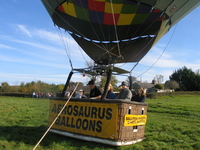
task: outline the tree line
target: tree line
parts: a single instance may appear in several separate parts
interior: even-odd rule
[[[0,88],[0,92],[13,92],[30,93],[36,92],[41,93],[57,93],[61,91],[62,91],[62,90],[64,86],[64,84],[58,84],[60,85],[52,84],[48,84],[44,82],[40,81],[34,82],[36,81],[31,81],[33,82],[27,83],[21,82],[21,84],[17,86],[11,86],[6,82],[2,82]]]
[[[200,91],[200,74],[198,69],[196,72],[195,72],[185,66],[179,69],[174,71],[171,76],[169,76],[170,81],[168,82],[175,82],[173,83],[177,82],[178,87],[175,89],[182,91]]]
[[[174,71],[169,77],[169,80],[164,83],[166,84],[160,84],[163,80],[163,76],[161,75],[156,75],[154,79],[156,80],[154,81],[158,83],[153,87],[160,89],[164,89],[162,88],[169,89],[174,89],[178,91],[200,91],[200,75],[199,70],[195,72],[188,68],[184,66],[184,67]],[[35,92],[44,93],[61,93],[64,87],[64,84],[57,84],[59,85],[54,84],[50,84],[43,82],[39,80],[40,81],[35,82],[35,81],[28,83],[21,82],[21,84],[17,86],[11,86],[6,82],[2,82],[0,86],[0,92],[12,92],[31,93]],[[102,90],[104,86],[106,81],[107,76],[103,76],[96,80],[97,85],[98,85]],[[111,79],[111,83],[113,86],[115,91],[119,90],[117,85],[118,81],[116,77],[112,75]],[[74,86],[77,82],[70,81],[70,86]],[[134,76],[132,80],[134,82],[139,82]],[[80,81],[79,86],[83,86],[85,85],[81,82]],[[128,78],[127,81],[129,81]]]

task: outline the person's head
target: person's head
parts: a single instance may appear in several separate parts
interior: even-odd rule
[[[121,85],[123,89],[128,87],[128,82],[127,81],[123,81],[121,84]]]
[[[145,95],[144,90],[142,87],[139,87],[137,91],[139,95]]]
[[[81,96],[82,94],[83,96],[84,92],[81,88],[79,91]]]
[[[109,90],[113,91],[113,87],[112,84],[109,84],[108,89]]]
[[[68,97],[70,96],[70,92],[66,91],[65,96]]]
[[[93,89],[95,87],[95,83],[94,80],[90,80],[87,85],[89,85],[90,89]]]

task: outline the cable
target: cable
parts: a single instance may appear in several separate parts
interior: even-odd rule
[[[70,55],[68,51],[66,46],[65,41],[59,29],[57,29],[58,34],[60,38],[61,42],[62,43],[68,57],[71,68],[72,70],[73,68],[73,67]],[[59,32],[58,33],[58,31],[59,31]],[[68,49],[69,49],[69,48],[68,47]]]
[[[138,37],[139,39],[141,35],[142,36],[145,32],[146,31],[151,27],[152,24],[153,25],[158,19],[164,15],[164,13],[161,14],[161,15],[156,18],[155,19],[150,25],[149,23],[149,26],[146,28],[145,29],[140,35],[139,34],[137,39],[136,38],[135,41],[130,40],[129,42],[131,43],[125,47],[124,47],[123,51],[120,55],[125,53],[126,52],[126,48],[127,49],[132,45],[134,44],[136,40],[138,40]],[[155,38],[151,38],[153,39],[149,41],[144,47],[141,51],[128,61],[125,63],[120,66],[123,66],[124,65],[132,59],[138,56],[145,48],[145,47],[149,45],[149,43]],[[149,16],[146,16],[146,18],[144,18],[143,22],[142,22],[133,35],[134,37],[135,34],[144,23],[145,19]],[[155,33],[155,36],[159,31],[158,29]],[[150,12],[154,11],[153,10],[153,8],[152,8]],[[130,29],[130,26],[129,27]],[[127,31],[128,33],[128,30]],[[119,46],[119,43],[118,44]]]
[[[97,34],[90,21],[88,21],[93,31],[94,32],[98,40],[101,41],[97,33]],[[104,36],[105,39],[105,36],[103,32],[103,30],[101,24],[100,24],[100,20],[98,14],[97,16],[103,37]],[[108,48],[106,48],[104,44],[101,44],[102,48],[107,51]],[[91,20],[89,19],[85,9],[83,9],[86,17],[87,17],[88,20]],[[80,1],[81,4],[83,8],[83,4],[82,4],[82,1]],[[95,5],[95,9],[96,9],[96,5]],[[96,13],[97,14],[97,13]]]
[[[120,48],[120,44],[117,31],[116,22],[114,14],[114,9],[112,0],[110,2],[111,5],[112,15],[114,26],[116,39],[117,41],[118,52],[118,56],[119,56],[123,57],[122,56]],[[105,55],[107,53],[115,56],[111,51],[113,50],[110,50],[106,49],[105,44],[101,44],[103,45],[101,46],[93,41],[91,41],[93,40],[89,41],[101,49],[106,51],[107,52],[102,55]],[[72,26],[61,16],[54,10],[55,13],[67,24],[74,30],[83,37],[85,36],[82,34],[76,29]],[[150,24],[143,32],[143,33],[140,34],[142,35],[156,20],[160,17],[159,15],[159,17],[155,19],[155,21]],[[89,22],[91,27],[98,39],[99,39],[99,38],[93,27],[91,23]],[[139,29],[138,27],[134,34],[138,31],[141,26],[140,24]],[[70,57],[69,60],[72,68],[72,63]],[[52,9],[53,9],[50,5],[46,2],[48,6]],[[135,42],[131,43],[131,46],[133,43]],[[68,56],[69,58],[69,55],[67,52]],[[143,20],[142,25],[144,22]],[[139,53],[135,56],[136,57]],[[147,43],[146,47],[148,45]],[[125,53],[125,51],[122,52]],[[81,4],[83,5],[82,2]]]
[[[116,40],[119,41],[118,38],[117,30],[116,25],[116,23],[114,15],[113,4],[112,0],[109,2],[111,3],[111,7],[113,20],[115,32]],[[120,42],[117,43],[119,56],[123,58],[121,54],[119,43]]]
[[[178,24],[176,24],[176,25],[172,34],[172,35],[169,40],[165,48],[161,54],[158,58],[148,69],[138,76],[136,78],[140,77],[141,76],[153,67],[157,62],[163,54],[167,48],[169,44],[171,41],[176,29]]]
[[[83,54],[83,52],[79,46],[79,50],[86,63],[89,68],[90,65],[88,61],[87,61]]]
[[[84,35],[71,25],[61,16],[60,17],[59,13],[56,12],[46,0],[44,0],[46,4],[51,8],[49,9],[52,9],[56,14],[57,15],[68,25],[80,35],[80,36],[85,37]],[[92,43],[98,47],[99,47],[103,50],[109,52],[104,46],[103,44],[103,47],[100,46],[95,43],[96,42],[90,41]],[[99,40],[98,36],[95,31],[92,25],[91,26],[91,27],[93,31]],[[90,21],[89,23],[91,24]]]

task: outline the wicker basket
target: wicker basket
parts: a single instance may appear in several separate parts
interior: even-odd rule
[[[144,135],[145,127],[147,116],[147,110],[148,104],[128,101],[122,100],[103,100],[81,99],[71,99],[62,114],[58,118],[50,131],[53,132],[82,140],[91,141],[112,145],[117,146],[129,145],[143,140],[145,136]],[[64,98],[60,99],[55,98],[51,100],[49,118],[48,123],[51,124],[61,109],[61,108],[65,103],[67,99]]]

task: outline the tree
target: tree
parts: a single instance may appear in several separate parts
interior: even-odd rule
[[[170,81],[166,81],[164,86],[166,90],[167,89],[176,89],[174,90],[179,89],[179,83],[178,82],[173,80],[168,80]]]
[[[1,85],[1,92],[10,92],[11,89],[9,84],[6,82],[2,82]]]
[[[177,81],[179,84],[180,90],[187,91],[196,91],[200,90],[200,75],[196,73],[184,66],[183,68],[179,69],[174,71],[172,75],[169,77],[171,81],[172,80]]]
[[[156,84],[154,87],[158,89],[163,89],[164,88],[162,84]]]
[[[63,88],[64,88],[64,84],[60,84],[56,86],[57,92],[62,92]]]
[[[107,76],[101,76],[99,83],[98,83],[100,88],[103,89],[104,89],[105,83],[106,85]],[[118,81],[116,78],[116,76],[111,76],[111,78],[110,85],[111,83],[115,91],[117,89],[117,85]]]
[[[27,83],[24,85],[27,89],[27,93],[28,92],[30,93],[35,92],[39,90],[36,82],[32,81],[31,83]]]
[[[157,83],[157,84],[161,84],[163,82],[164,76],[162,75],[157,75],[154,77]]]
[[[132,78],[132,84],[136,82],[137,82],[137,78],[133,76],[129,76],[126,80],[130,86],[130,78]]]
[[[196,74],[200,75],[200,70],[199,68],[196,72]]]
[[[27,87],[24,82],[21,82],[19,91],[22,92],[27,92],[27,90],[28,92]]]
[[[70,81],[69,83],[70,87],[75,87],[76,86],[78,82],[76,82]],[[83,84],[81,83],[80,81],[79,86]]]

